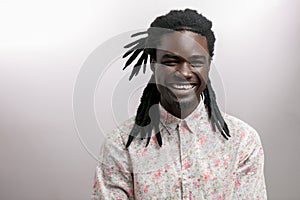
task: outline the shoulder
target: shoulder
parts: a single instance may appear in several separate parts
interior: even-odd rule
[[[254,128],[244,121],[233,116],[228,114],[224,114],[224,119],[226,122],[228,126],[231,136],[232,139],[236,142],[240,143],[240,146],[254,146],[261,145],[261,142],[260,137],[258,133]]]
[[[260,137],[257,131],[251,126],[247,123],[233,116],[227,114],[226,113],[224,117],[228,125],[232,138],[231,138],[234,145],[236,147],[237,155],[239,166],[244,166],[245,162],[253,163],[251,162],[257,163],[254,165],[263,164],[264,160],[264,153],[263,148]]]
[[[135,116],[133,116],[131,117],[125,121],[121,123],[113,130],[108,134],[107,133],[106,138],[110,143],[114,143],[117,147],[118,146],[122,148],[125,148],[126,142],[132,128],[135,122]]]

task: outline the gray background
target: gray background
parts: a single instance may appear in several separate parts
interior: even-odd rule
[[[4,1],[0,2],[0,132],[0,200],[22,199],[26,200],[41,199],[49,200],[72,199],[88,199],[91,193],[96,162],[87,152],[78,138],[73,120],[72,107],[72,96],[73,86],[81,66],[92,51],[104,41],[122,32],[147,27],[156,16],[167,13],[170,9],[190,7],[196,9],[213,21],[213,28],[217,38],[214,61],[223,79],[226,97],[226,111],[249,123],[259,132],[265,151],[265,173],[269,199],[300,200],[300,193],[298,181],[300,177],[299,141],[300,117],[299,101],[300,97],[298,82],[300,55],[299,35],[300,31],[299,1],[284,0],[214,1],[135,1],[99,1],[93,0],[69,1],[65,0],[39,1]],[[103,112],[102,116],[110,115]],[[99,120],[105,120],[104,116]]]

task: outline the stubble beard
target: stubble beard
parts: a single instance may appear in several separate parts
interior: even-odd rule
[[[164,86],[165,91],[161,91],[165,93],[164,95],[168,94],[166,95],[163,102],[160,100],[161,103],[171,114],[183,117],[184,118],[190,114],[198,105],[200,101],[200,95],[198,98],[195,92],[194,96],[195,95],[193,98],[186,100],[187,99],[182,99],[178,97],[177,98],[173,92],[169,89],[165,87]],[[161,98],[163,94],[162,93],[160,98]]]

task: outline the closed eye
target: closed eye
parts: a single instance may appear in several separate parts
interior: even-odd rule
[[[200,61],[198,62],[190,62],[190,64],[194,67],[202,67],[206,64],[204,62]]]
[[[177,65],[180,61],[181,57],[180,59],[180,56],[168,53],[164,54],[161,60],[161,64],[169,66],[173,66]]]
[[[162,64],[165,65],[170,66],[174,66],[178,64],[180,62],[176,60],[169,60],[167,61],[163,61]]]

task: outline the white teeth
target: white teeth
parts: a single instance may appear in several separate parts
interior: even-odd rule
[[[187,90],[193,88],[193,85],[181,84],[173,84],[173,87],[176,89],[183,89]]]

